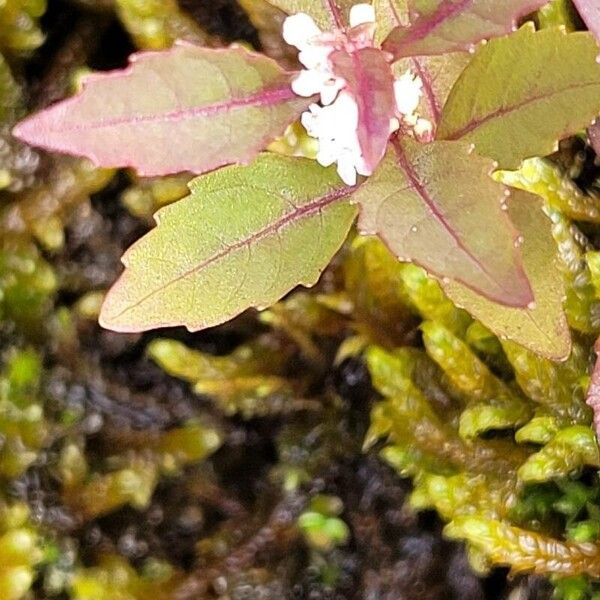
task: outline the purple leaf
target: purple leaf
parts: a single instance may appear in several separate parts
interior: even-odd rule
[[[481,40],[504,35],[514,29],[520,18],[545,4],[547,0],[410,0],[411,25],[406,28],[396,27],[383,43],[383,49],[393,54],[395,58],[420,55],[434,55],[459,50],[467,50]]]
[[[576,8],[587,27],[594,35],[600,43],[600,2],[597,0],[572,0]]]
[[[443,281],[454,278],[488,299],[507,306],[524,307],[533,302],[533,293],[522,263],[518,234],[504,209],[507,189],[489,178],[494,166],[492,161],[469,152],[469,144],[441,142],[420,144],[409,138],[395,136],[379,169],[358,189],[353,198],[360,206],[359,230],[365,234],[377,234],[400,260],[415,262]]]
[[[590,142],[595,151],[597,156],[600,156],[600,118],[597,118],[588,129],[588,134]]]
[[[364,159],[368,168],[374,170],[384,155],[390,134],[390,120],[394,117],[396,110],[394,91],[394,79],[390,68],[382,51],[375,48],[365,48],[355,52],[335,51],[329,58],[336,76],[344,79],[349,92],[353,95],[358,105],[359,113],[358,138]]]
[[[311,100],[296,96],[289,85],[294,74],[285,72],[272,60],[239,47],[215,50],[179,43],[169,51],[140,53],[132,56],[127,69],[93,75],[86,80],[82,93],[22,121],[13,131],[15,136],[33,145],[89,158],[96,164],[106,167],[134,167],[140,175],[151,176],[186,171],[201,173],[232,163],[247,163],[299,116]]]
[[[594,349],[597,356],[590,383],[587,393],[586,402],[593,410],[593,420],[597,438],[600,440],[600,338],[597,339]]]

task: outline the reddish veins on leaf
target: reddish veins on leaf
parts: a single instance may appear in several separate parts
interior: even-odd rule
[[[435,142],[421,145],[410,138],[393,137],[388,153],[378,170],[356,193],[353,199],[361,204],[359,228],[365,234],[378,235],[400,260],[415,262],[442,280],[449,278],[459,281],[483,296],[506,306],[526,307],[535,299],[523,267],[517,232],[502,207],[506,188],[490,179],[493,161],[468,153],[468,144],[452,142]],[[487,231],[484,238],[480,232]]]
[[[593,417],[594,427],[598,438],[600,441],[600,338],[597,339],[594,349],[597,356],[595,365],[592,372],[586,400],[587,404],[593,409]]]
[[[372,172],[384,156],[390,133],[390,120],[395,116],[396,110],[393,75],[383,53],[377,48],[363,48],[351,54],[346,52],[336,51],[330,57],[334,73],[345,80],[347,87],[357,102],[359,114],[358,137],[362,153],[367,166]]]
[[[420,55],[433,55],[459,50],[467,50],[483,39],[504,35],[514,29],[519,18],[535,10],[549,0],[452,0],[409,0],[410,27],[394,29],[383,43],[383,49],[391,53],[397,58]]]
[[[29,143],[53,150],[84,156],[105,167],[134,167],[140,175],[151,176],[186,171],[201,173],[232,163],[247,163],[299,116],[311,100],[296,96],[289,87],[293,74],[284,72],[273,60],[238,47],[214,50],[187,44],[181,44],[166,52],[148,52],[132,55],[128,69],[88,76],[81,93],[23,121],[13,130],[15,136]],[[173,140],[166,152],[165,143]]]

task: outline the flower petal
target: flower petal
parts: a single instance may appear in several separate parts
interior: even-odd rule
[[[350,27],[356,27],[363,24],[376,22],[376,20],[374,7],[369,4],[364,3],[352,6],[349,17]]]
[[[408,116],[413,114],[418,108],[422,94],[422,83],[421,79],[410,71],[406,71],[403,75],[394,82],[394,92],[398,111],[402,114]]]
[[[312,17],[304,13],[298,13],[286,18],[283,24],[283,38],[287,43],[296,47],[301,51],[310,45],[310,40],[322,33]]]
[[[309,97],[320,93],[329,79],[329,76],[318,71],[312,70],[302,70],[294,80],[292,81],[291,86],[295,94],[304,97]]]

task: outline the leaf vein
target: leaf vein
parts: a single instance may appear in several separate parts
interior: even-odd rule
[[[113,319],[117,319],[140,305],[158,293],[162,292],[177,283],[195,274],[231,253],[241,249],[245,246],[258,242],[272,234],[277,232],[282,228],[302,219],[307,218],[327,207],[347,197],[355,188],[343,187],[305,204],[290,213],[285,214],[275,222],[269,224],[258,231],[232,244],[228,244],[203,261],[174,278],[152,290],[134,303],[130,304],[117,314],[113,315]]]

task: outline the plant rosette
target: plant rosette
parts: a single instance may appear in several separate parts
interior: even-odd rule
[[[181,42],[165,51],[134,54],[127,69],[87,76],[80,93],[20,122],[13,134],[31,144],[88,158],[103,167],[133,167],[141,176],[158,176],[187,171],[198,175],[190,184],[190,195],[156,213],[157,226],[123,256],[125,271],[106,296],[100,316],[101,325],[117,331],[137,331],[183,324],[193,331],[222,323],[249,308],[267,308],[298,285],[313,286],[347,236],[356,219],[359,234],[379,237],[399,260],[422,266],[454,301],[496,333],[551,359],[565,359],[572,345],[560,300],[565,288],[556,253],[535,242],[539,233],[515,221],[519,202],[543,209],[528,193],[516,191],[491,176],[497,169],[517,170],[525,159],[552,154],[559,140],[587,128],[600,111],[600,66],[594,33],[551,28],[538,31],[522,19],[545,4],[546,0],[476,0],[467,3],[444,0],[377,0],[371,4],[349,0],[268,0],[289,15],[283,25],[283,38],[299,50],[300,71],[288,72],[266,56],[236,45],[215,50]],[[263,151],[299,121],[318,144],[317,161]],[[165,152],[165,139],[177,141]]]

